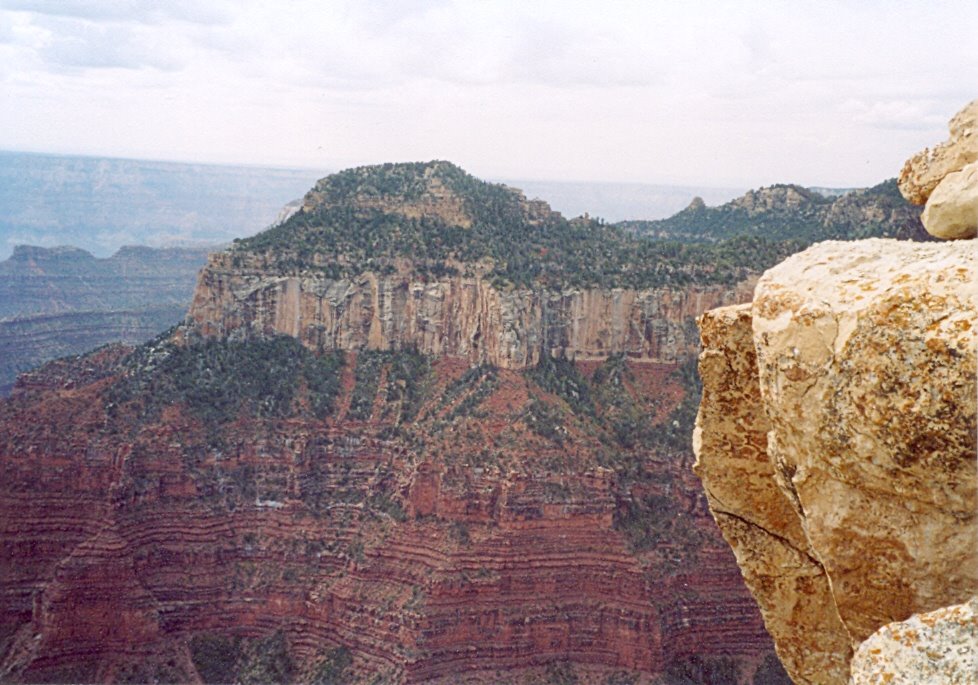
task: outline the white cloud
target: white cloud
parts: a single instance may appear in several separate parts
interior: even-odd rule
[[[153,24],[172,19],[193,23],[208,24],[223,24],[229,21],[232,6],[223,1],[167,0],[160,2],[156,0],[4,0],[0,8],[8,10],[27,12],[40,16],[64,17],[95,21],[117,21]]]
[[[929,131],[946,124],[947,118],[938,101],[931,99],[921,100],[885,100],[879,101],[849,100],[840,107],[841,112],[849,113],[854,121],[875,127],[897,129],[925,130]]]
[[[581,2],[355,1],[266,3],[258,1],[107,2],[0,0],[0,83],[8,95],[0,104],[0,147],[202,160],[306,165],[320,168],[401,159],[451,158],[486,176],[622,180],[748,186],[778,181],[846,185],[868,184],[895,173],[905,156],[942,138],[947,118],[976,93],[978,55],[970,35],[978,21],[978,5],[968,2],[888,4],[801,0],[786,8],[770,2]],[[924,38],[941,30],[942,44]]]
[[[138,26],[134,27],[110,23],[104,24],[57,19],[47,22],[48,35],[44,46],[39,49],[39,57],[52,68],[62,67],[73,68],[111,68],[138,69],[148,68],[168,70],[177,70],[186,63],[181,53],[179,43],[163,42],[157,33]]]

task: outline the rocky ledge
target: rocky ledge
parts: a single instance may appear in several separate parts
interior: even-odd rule
[[[798,683],[846,683],[853,651],[883,625],[968,600],[978,592],[976,468],[976,347],[978,332],[978,243],[918,244],[869,239],[858,243],[821,242],[770,270],[759,280],[753,303],[708,312],[700,320],[703,343],[700,366],[704,390],[694,438],[697,466],[713,513],[734,552],[789,674]]]

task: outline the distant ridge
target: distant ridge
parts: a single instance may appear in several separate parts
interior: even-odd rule
[[[15,244],[76,245],[104,258],[126,243],[185,247],[245,237],[287,217],[279,213],[329,170],[290,169],[253,166],[235,166],[0,151],[0,258],[7,257]],[[695,194],[702,196],[710,205],[724,202],[741,193],[743,189],[732,189],[624,183],[540,181],[501,179],[505,184],[523,189],[529,198],[545,198],[556,209],[569,217],[586,213],[610,221],[629,219],[653,220],[669,216],[683,208]]]
[[[0,397],[8,393],[18,374],[52,358],[81,353],[110,342],[141,343],[183,319],[192,294],[197,272],[206,261],[207,253],[221,246],[193,248],[152,248],[144,246],[123,246],[110,258],[98,258],[79,248],[68,246],[48,248],[18,244],[10,258],[0,261]]]
[[[162,246],[182,246],[219,243],[259,231],[273,222],[284,204],[303,193],[323,171],[198,164],[0,151],[0,259],[9,255],[15,244],[53,245],[74,245],[105,258],[127,243]]]
[[[660,184],[524,180],[499,179],[504,183],[522,189],[529,198],[541,198],[568,217],[580,216],[586,213],[610,222],[629,220],[654,220],[666,218],[682,210],[695,197],[701,197],[709,205],[719,205],[743,194],[746,189],[702,186],[684,186]]]
[[[720,206],[709,207],[698,197],[684,210],[667,219],[652,221],[624,221],[617,225],[637,235],[666,240],[680,240],[686,242],[715,242],[737,237],[754,236],[772,240],[802,240],[808,243],[831,239],[858,239],[868,237],[889,237],[902,239],[929,240],[919,219],[920,209],[909,204],[899,193],[895,179],[890,179],[871,188],[858,190],[807,188],[790,184],[780,184],[751,191]]]

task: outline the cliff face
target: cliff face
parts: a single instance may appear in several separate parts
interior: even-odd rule
[[[557,290],[494,287],[485,278],[456,276],[427,281],[407,273],[383,276],[368,271],[352,279],[332,279],[317,275],[274,275],[263,269],[257,259],[246,265],[232,254],[214,254],[200,276],[189,315],[202,335],[234,338],[279,333],[295,337],[311,350],[388,350],[414,346],[422,353],[463,357],[473,363],[488,363],[504,368],[523,368],[537,364],[543,354],[586,360],[624,353],[631,359],[675,363],[696,350],[697,339],[688,322],[705,309],[748,299],[754,281],[750,280],[733,286],[707,286],[650,290],[581,288]]]
[[[79,360],[60,362],[24,378],[15,396],[0,404],[0,653],[4,681],[230,681],[423,682],[492,682],[538,672],[602,679],[627,673],[638,682],[661,673],[721,673],[746,683],[771,649],[758,614],[710,517],[684,454],[668,438],[686,393],[674,366],[615,359],[518,371],[469,366],[463,359],[365,351],[336,358],[313,356],[287,338],[260,341],[205,341],[186,348],[167,341],[134,352],[113,347]],[[256,383],[255,403],[223,404],[236,383]]]
[[[978,338],[978,244],[927,245],[873,240],[856,243],[822,243],[785,261],[761,277],[752,304],[709,312],[701,320],[704,347],[700,367],[705,390],[694,437],[697,467],[715,517],[734,552],[790,675],[799,683],[846,683],[852,650],[883,625],[965,600],[978,592],[976,469],[976,342]]]

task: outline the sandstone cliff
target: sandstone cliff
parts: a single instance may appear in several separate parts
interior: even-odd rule
[[[705,309],[749,299],[753,278],[738,284],[637,290],[631,289],[570,288],[558,290],[539,288],[497,288],[484,277],[451,276],[432,281],[414,276],[407,270],[390,276],[369,272],[347,279],[334,279],[315,274],[294,275],[269,273],[260,263],[245,263],[231,253],[214,254],[200,276],[189,315],[202,335],[238,338],[279,333],[295,337],[311,350],[388,350],[412,347],[426,354],[458,356],[475,363],[489,363],[504,368],[525,368],[539,363],[542,354],[587,360],[625,353],[629,358],[660,362],[676,362],[695,352],[698,342],[690,320]]]
[[[799,683],[845,683],[852,650],[885,624],[966,600],[978,592],[976,469],[976,342],[978,338],[978,246],[973,242],[940,245],[871,240],[858,243],[821,243],[785,261],[760,278],[752,304],[709,312],[701,320],[704,347],[700,363],[704,391],[694,438],[697,466],[713,512],[757,600],[789,674]]]

